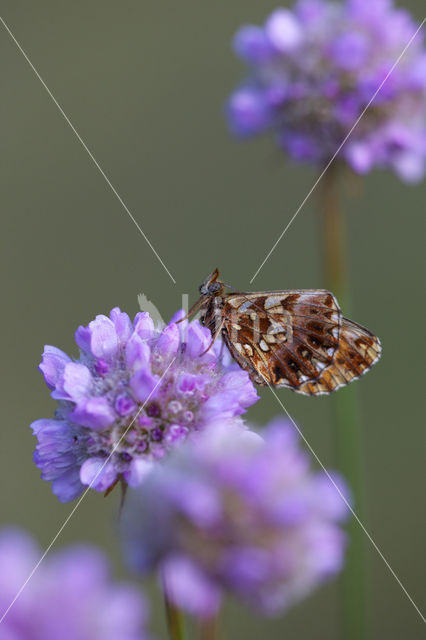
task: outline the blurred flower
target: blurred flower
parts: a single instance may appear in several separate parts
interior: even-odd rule
[[[179,312],[162,331],[157,331],[148,313],[137,313],[133,325],[127,315],[117,308],[112,310],[109,318],[101,314],[86,327],[79,327],[75,337],[80,350],[80,360],[72,361],[62,350],[46,345],[40,368],[59,405],[54,419],[37,420],[31,426],[39,441],[33,456],[44,480],[51,481],[53,491],[61,501],[73,500],[88,485],[99,491],[108,490],[120,476],[131,486],[137,486],[143,479],[153,462],[182,441],[190,432],[199,431],[213,419],[238,416],[257,400],[258,396],[247,374],[235,363],[231,363],[229,354],[220,355],[221,346],[218,340],[204,355],[211,341],[210,331],[196,322],[175,324],[184,312]],[[184,344],[180,333],[185,330],[187,336]]]
[[[142,640],[148,637],[144,629],[146,621],[146,603],[137,589],[125,583],[114,583],[109,574],[108,562],[100,551],[90,547],[76,546],[49,555],[40,565],[0,624],[0,637],[5,640]],[[8,608],[41,557],[41,552],[34,540],[22,531],[15,529],[0,530],[0,619]]]
[[[250,68],[248,80],[231,96],[228,106],[229,123],[233,132],[243,137],[269,130],[274,132],[278,145],[297,161],[325,164],[329,162],[414,34],[418,26],[407,11],[394,8],[391,0],[347,0],[341,3],[319,0],[298,0],[293,11],[279,8],[269,16],[263,27],[243,26],[234,37],[234,49]],[[374,167],[391,168],[402,178],[408,181],[420,180],[424,174],[426,150],[426,55],[422,35],[418,33],[341,150],[339,156],[357,172],[365,173]]]
[[[131,492],[123,514],[123,547],[131,566],[142,574],[158,568],[165,578],[170,598],[179,606],[193,614],[209,617],[217,611],[223,590],[227,591],[265,613],[282,611],[307,594],[318,584],[341,569],[346,538],[338,523],[347,516],[347,506],[326,475],[311,471],[309,458],[300,448],[297,433],[287,421],[278,419],[262,432],[265,440],[253,432],[234,429],[228,425],[205,430],[199,438],[187,443],[167,459],[167,464],[156,467],[143,486]],[[345,494],[345,484],[336,478]]]

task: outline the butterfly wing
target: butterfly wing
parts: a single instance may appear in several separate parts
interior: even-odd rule
[[[381,348],[379,339],[367,329],[348,319],[342,317],[338,348],[335,353],[331,364],[323,370],[317,380],[307,381],[295,390],[300,393],[308,395],[315,395],[328,394],[358,378],[369,370],[380,358]]]
[[[231,294],[226,297],[222,310],[224,339],[233,356],[243,369],[249,372],[252,380],[260,385],[285,386],[296,390],[309,381],[318,379],[322,371],[332,364],[334,355],[338,347],[341,321],[342,316],[334,296],[326,290],[291,290],[266,293]]]

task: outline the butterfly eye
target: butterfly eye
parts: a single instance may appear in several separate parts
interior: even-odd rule
[[[221,288],[221,284],[217,282],[213,282],[213,283],[208,286],[209,293],[214,293],[220,290]]]

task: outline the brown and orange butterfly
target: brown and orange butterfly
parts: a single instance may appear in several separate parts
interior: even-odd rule
[[[212,332],[212,343],[221,334],[233,357],[244,370],[248,371],[253,382],[274,387],[287,387],[299,393],[310,395],[328,394],[356,379],[371,368],[380,356],[381,348],[379,339],[367,329],[356,323],[343,317],[333,294],[326,290],[289,290],[247,293],[237,292],[225,293],[225,284],[219,280],[219,273],[217,269],[200,285],[200,298],[189,313],[200,309],[201,321]]]

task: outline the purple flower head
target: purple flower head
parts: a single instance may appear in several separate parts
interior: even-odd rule
[[[146,604],[138,590],[129,584],[112,582],[107,560],[100,551],[90,547],[76,546],[49,555],[40,565],[0,624],[0,637],[5,640],[147,640],[148,636],[145,630],[146,618]],[[6,611],[43,554],[33,539],[21,530],[5,529],[0,532],[0,619]]]
[[[237,136],[246,137],[266,131],[273,133],[279,146],[295,160],[323,165],[330,161],[347,136],[351,132],[338,157],[359,173],[366,173],[374,167],[391,168],[404,180],[415,181],[424,176],[426,153],[426,54],[421,33],[417,34],[394,69],[396,62],[418,27],[406,11],[395,8],[391,0],[345,0],[341,3],[325,0],[299,0],[292,11],[279,8],[269,16],[263,27],[243,26],[234,37],[234,50],[249,68],[248,78],[230,97],[227,109],[230,128]],[[370,101],[386,77],[385,82],[370,106]],[[362,118],[355,128],[351,130],[362,113]]]
[[[99,491],[105,491],[121,478],[131,486],[139,485],[153,463],[186,438],[191,433],[201,431],[211,420],[232,418],[242,413],[259,398],[247,374],[231,361],[227,352],[222,355],[219,340],[207,351],[211,341],[210,331],[196,322],[175,324],[184,312],[179,312],[163,330],[156,330],[148,313],[138,313],[133,321],[117,308],[112,310],[109,317],[100,315],[86,327],[78,327],[76,341],[80,349],[80,358],[74,361],[56,347],[46,346],[40,368],[58,406],[54,418],[37,420],[31,426],[38,440],[34,458],[44,480],[51,481],[53,491],[61,501],[73,500],[88,485]]]
[[[348,512],[347,505],[326,474],[311,471],[309,457],[301,450],[298,437],[293,425],[282,419],[277,419],[263,431],[264,440],[252,431],[244,431],[229,424],[205,430],[197,440],[189,441],[171,455],[166,464],[155,468],[144,485],[131,492],[124,511],[123,528],[124,548],[130,565],[142,574],[158,568],[165,577],[175,603],[193,614],[209,617],[218,609],[222,592],[226,591],[265,613],[273,614],[284,610],[306,595],[317,585],[339,571],[342,565],[345,546],[345,535],[340,526]],[[348,495],[343,481],[333,476],[343,495]]]

